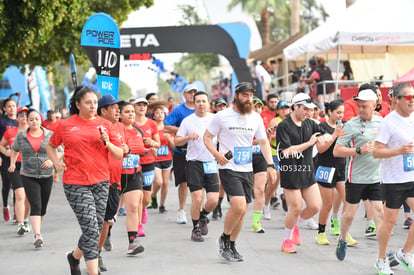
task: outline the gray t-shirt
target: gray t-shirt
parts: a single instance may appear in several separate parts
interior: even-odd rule
[[[343,137],[338,138],[337,143],[348,148],[354,148],[361,147],[370,140],[374,143],[377,134],[378,128],[383,119],[381,116],[374,115],[371,121],[364,121],[358,116],[348,121],[343,127],[344,133]],[[361,184],[372,184],[380,182],[381,178],[380,175],[381,159],[374,159],[371,153],[365,153],[360,155],[358,154],[347,159],[346,172],[346,180],[352,183]]]

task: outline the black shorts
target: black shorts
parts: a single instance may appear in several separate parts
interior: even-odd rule
[[[337,168],[335,171],[332,181],[332,183],[328,183],[317,181],[318,184],[326,188],[333,188],[335,187],[337,182],[345,181],[345,171]],[[317,168],[316,169],[317,171]]]
[[[410,197],[414,197],[414,182],[405,182],[407,183],[386,184],[382,184],[383,197],[385,201],[387,207],[391,209],[399,209],[405,200]]]
[[[151,164],[143,164],[141,165],[142,169],[143,181],[143,188],[141,188],[145,191],[151,191],[151,188],[154,181],[155,173],[155,167],[153,163],[149,163]]]
[[[206,192],[219,192],[219,183],[217,171],[216,173],[205,173],[203,162],[199,161],[187,161],[186,172],[187,182],[190,192],[201,190],[203,188],[205,188]]]
[[[117,188],[118,184],[113,184],[113,185],[109,187],[108,197],[105,214],[104,220],[107,221],[114,221],[114,218],[117,212],[120,199],[120,192]]]
[[[252,201],[253,183],[253,172],[238,172],[228,169],[220,169],[219,172],[221,183],[229,199],[235,196],[243,196],[246,198],[246,202],[249,203]]]
[[[158,170],[170,170],[172,167],[172,160],[168,160],[164,161],[156,162],[154,164],[155,169]]]
[[[183,182],[187,182],[186,176],[185,173],[185,167],[187,162],[186,159],[186,155],[175,152],[173,156],[174,178],[175,176],[175,186],[177,186],[181,184]]]
[[[267,162],[262,154],[253,154],[252,162],[253,168],[253,172],[254,174],[262,172],[267,172]]]
[[[21,162],[16,162],[15,166],[15,170],[13,173],[9,173],[9,176],[11,184],[13,190],[15,190],[19,188],[23,188],[24,187],[22,181],[20,173],[21,166]]]
[[[379,182],[371,184],[361,184],[349,183],[348,180],[345,184],[346,192],[346,202],[347,202],[351,204],[355,204],[359,203],[361,199],[364,200],[378,201],[382,201],[383,198],[382,193],[382,188],[380,183]]]
[[[143,184],[142,186],[143,179],[142,172],[137,172],[139,173],[129,174],[122,174],[121,177],[121,194],[136,190],[142,190],[143,188]]]

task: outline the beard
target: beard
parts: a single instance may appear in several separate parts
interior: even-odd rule
[[[249,114],[251,113],[253,108],[253,104],[252,102],[248,102],[242,103],[240,101],[236,100],[235,103],[237,108],[241,114]]]

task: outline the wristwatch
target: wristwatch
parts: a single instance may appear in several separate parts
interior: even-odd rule
[[[360,155],[361,153],[361,147],[357,147],[356,149],[356,153]]]
[[[271,168],[276,169],[276,165],[273,163],[271,164],[267,164],[267,168]]]

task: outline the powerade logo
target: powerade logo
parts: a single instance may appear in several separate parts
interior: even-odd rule
[[[86,32],[86,37],[87,41],[91,43],[95,43],[101,45],[101,44],[106,45],[114,45],[115,43],[115,33],[111,31],[106,31],[91,29],[87,29]]]

